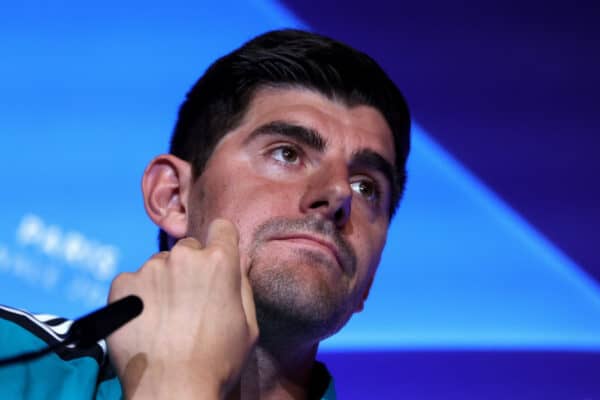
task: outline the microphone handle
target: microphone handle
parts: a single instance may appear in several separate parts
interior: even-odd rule
[[[143,305],[142,301],[138,296],[130,295],[76,320],[71,326],[64,340],[42,349],[28,352],[5,358],[0,358],[0,367],[34,360],[55,351],[63,348],[72,343],[80,347],[90,347],[100,340],[106,337],[126,323],[139,315],[143,309]]]
[[[100,340],[106,337],[126,323],[139,315],[143,309],[143,302],[138,296],[130,295],[80,318],[73,323],[68,332],[66,340],[70,343],[74,343],[79,346],[86,347],[90,347]]]

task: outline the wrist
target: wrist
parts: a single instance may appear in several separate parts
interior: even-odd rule
[[[135,371],[129,371],[121,380],[122,388],[125,399],[130,400],[152,399],[155,400],[179,399],[183,400],[192,399],[205,399],[216,400],[224,399],[226,393],[224,387],[214,380],[201,374],[194,374],[192,370],[183,371],[166,368],[144,368],[143,372]]]

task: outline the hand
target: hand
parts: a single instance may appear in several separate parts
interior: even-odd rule
[[[241,271],[238,247],[238,234],[234,225],[227,220],[214,220],[209,227],[205,248],[194,238],[181,239],[170,251],[161,252],[153,256],[136,273],[124,273],[116,277],[112,284],[109,299],[109,303],[131,294],[140,295],[145,305],[141,315],[110,336],[108,340],[109,353],[121,382],[126,398],[160,399],[165,398],[223,398],[237,381],[245,362],[259,337],[252,292],[246,273]]]

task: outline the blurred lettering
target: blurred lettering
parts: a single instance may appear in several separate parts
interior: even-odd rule
[[[49,257],[58,258],[73,267],[82,267],[90,273],[96,279],[104,281],[111,279],[117,272],[118,252],[117,247],[96,242],[87,238],[81,233],[74,231],[64,232],[59,226],[46,224],[38,215],[28,214],[23,217],[17,229],[16,235],[18,243],[24,246],[33,246]]]

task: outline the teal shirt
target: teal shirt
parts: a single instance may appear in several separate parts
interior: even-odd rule
[[[102,341],[89,349],[82,349],[72,346],[45,356],[37,360],[10,366],[0,367],[0,399],[25,399],[29,400],[52,399],[60,400],[81,399],[110,400],[123,398],[120,383],[113,371],[106,355],[106,343]],[[47,315],[33,315],[22,311],[0,306],[0,359],[30,351],[38,350],[62,340],[72,321]],[[317,362],[315,370],[323,380],[325,390],[320,400],[336,400],[333,380],[323,365]]]

